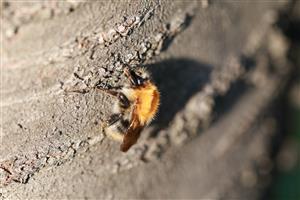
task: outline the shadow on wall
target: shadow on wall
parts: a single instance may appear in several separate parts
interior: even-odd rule
[[[167,60],[157,63],[145,66],[151,73],[154,81],[157,85],[159,89],[161,96],[161,103],[159,111],[156,118],[153,123],[158,129],[162,129],[167,127],[178,111],[182,109],[190,98],[196,93],[200,91],[204,85],[208,82],[210,78],[210,74],[212,70],[212,66],[208,64],[198,62],[188,59],[181,58],[183,59],[173,59]]]
[[[204,85],[210,82],[210,76],[214,66],[192,60],[183,58],[181,59],[172,59],[149,65],[145,67],[152,73],[153,80],[157,85],[161,94],[161,105],[157,117],[152,124],[156,126],[158,130],[166,128],[175,116],[177,112],[184,108],[188,100],[202,89]],[[229,91],[223,96],[215,96],[215,101],[216,101],[214,110],[212,123],[214,123],[220,119],[225,113],[229,112],[243,94],[249,89],[249,85],[242,80],[239,79],[231,86]],[[255,66],[255,60],[252,58],[241,57],[241,62],[247,71],[251,69]]]

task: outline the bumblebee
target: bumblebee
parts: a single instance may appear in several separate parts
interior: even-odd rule
[[[134,145],[137,141],[143,128],[148,125],[157,113],[160,102],[160,97],[158,89],[152,81],[149,74],[144,68],[134,71],[125,66],[124,73],[127,79],[127,81],[120,89],[116,90],[107,90],[108,93],[116,97],[117,100],[113,107],[113,113],[106,122],[104,127],[104,131],[106,135],[116,140],[121,142],[120,150],[124,152],[128,151],[132,145]]]

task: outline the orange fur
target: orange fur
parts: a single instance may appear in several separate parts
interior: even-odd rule
[[[155,85],[150,82],[149,82],[143,86],[136,89],[135,88],[136,104],[133,115],[137,115],[140,124],[143,125],[143,126],[147,124],[152,120],[156,113],[159,105],[159,93]]]
[[[135,144],[140,135],[140,133],[144,127],[146,125],[152,120],[156,113],[157,112],[160,100],[159,93],[155,85],[153,84],[149,81],[149,82],[142,86],[134,89],[135,106],[134,107],[131,124],[127,132],[124,136],[122,146],[121,144],[121,149],[124,153],[125,152],[134,144]]]
[[[145,126],[149,124],[154,117],[158,109],[160,101],[159,93],[157,88],[150,80],[150,78],[146,71],[140,71],[138,74],[132,71],[125,67],[124,72],[128,78],[130,85],[125,86],[119,91],[109,91],[108,93],[119,98],[119,102],[116,102],[114,109],[114,118],[110,118],[115,121],[105,128],[105,133],[114,139],[122,142],[120,147],[121,151],[125,152],[129,150],[131,146],[135,144],[139,137],[141,132]],[[121,118],[115,119],[117,113],[117,116],[123,115]]]

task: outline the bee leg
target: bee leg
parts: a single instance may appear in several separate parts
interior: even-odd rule
[[[127,109],[125,108],[129,108],[130,104],[130,102],[126,96],[126,95],[123,94],[123,93],[116,91],[112,90],[108,90],[100,88],[95,88],[109,94],[118,98],[121,107]]]
[[[79,93],[84,94],[89,92],[89,90],[88,89],[80,88],[65,88],[64,91],[66,93]]]
[[[106,126],[110,126],[114,124],[121,119],[122,115],[121,113],[117,114],[114,114],[110,116],[110,117],[106,122]]]
[[[131,85],[137,87],[135,86],[139,86],[142,82],[141,78],[132,70],[130,70],[127,66],[124,70],[125,77],[126,76],[129,80]]]
[[[132,73],[130,69],[127,67],[124,68],[124,73],[125,75],[130,81],[132,84],[134,82],[133,78],[131,74]]]

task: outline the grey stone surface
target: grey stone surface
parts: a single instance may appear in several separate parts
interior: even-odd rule
[[[9,2],[1,4],[1,35],[1,126],[0,169],[1,198],[19,199],[50,198],[161,198],[256,198],[267,183],[268,174],[259,173],[264,170],[268,172],[271,162],[269,156],[270,140],[275,132],[277,124],[270,107],[281,92],[289,71],[289,64],[286,59],[288,43],[279,31],[272,25],[277,19],[278,9],[284,9],[289,2],[245,1],[158,1],[83,2],[79,3],[50,1],[31,3]],[[158,115],[151,125],[145,129],[138,143],[126,154],[119,152],[119,144],[104,137],[101,123],[111,115],[111,105],[115,99],[94,89],[97,85],[108,88],[121,86],[123,82],[122,69],[126,64],[131,67],[144,66],[150,71],[161,92],[162,103]]]

